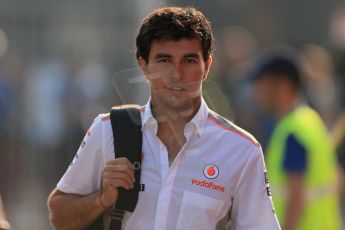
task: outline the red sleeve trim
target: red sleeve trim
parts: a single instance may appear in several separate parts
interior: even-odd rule
[[[245,134],[235,129],[230,128],[226,127],[220,123],[220,122],[210,115],[207,117],[212,121],[218,126],[223,129],[231,132],[241,136],[248,140],[249,141],[257,147],[260,147],[260,144],[256,141],[251,138]]]

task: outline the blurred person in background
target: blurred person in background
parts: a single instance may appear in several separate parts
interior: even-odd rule
[[[255,95],[260,105],[276,117],[277,123],[272,134],[266,150],[266,161],[277,215],[283,230],[305,230],[309,229],[318,230],[340,230],[340,214],[338,194],[336,186],[337,174],[337,169],[335,149],[326,127],[317,112],[311,108],[302,99],[302,80],[298,65],[292,57],[281,55],[272,55],[260,63],[254,74],[255,84]]]
[[[13,84],[5,71],[4,72],[2,66],[0,66],[0,120],[0,144],[1,148],[0,175],[0,180],[4,185],[8,185],[12,186],[11,181],[8,177],[8,173],[12,171],[10,167],[14,168],[13,165],[16,155],[13,151],[13,140],[11,130],[12,132],[13,125],[12,118],[14,110],[14,105],[16,105],[15,91]],[[3,186],[0,191],[2,193],[6,195],[8,190],[7,187],[9,186]]]
[[[2,199],[7,201],[8,213],[12,218],[11,208],[11,201],[15,200],[21,184],[22,175],[25,170],[23,166],[23,153],[22,155],[23,136],[21,132],[21,127],[24,114],[21,107],[22,91],[24,64],[22,59],[20,56],[13,53],[7,53],[3,56],[0,55],[0,148],[0,179],[1,183],[0,188],[0,194],[2,195]]]
[[[341,201],[342,207],[343,226],[345,227],[344,221],[345,219],[345,25],[345,4],[342,2],[334,8],[332,13],[329,28],[329,41],[331,45],[332,51],[332,56],[335,61],[335,68],[336,84],[340,90],[340,95],[339,95],[341,106],[341,110],[337,115],[336,121],[332,128],[332,132],[333,140],[337,149],[338,156],[338,160],[341,166],[339,182],[340,182]]]
[[[227,99],[232,110],[229,117],[230,120],[234,120],[239,125],[250,132],[257,132],[260,128],[254,118],[256,115],[252,99],[251,101],[250,94],[252,85],[247,76],[248,71],[252,65],[254,53],[256,52],[257,41],[256,41],[254,36],[247,28],[238,26],[227,26],[221,30],[217,46],[217,53],[215,65],[217,66],[217,75],[219,84]]]
[[[314,44],[309,44],[302,48],[301,59],[301,67],[305,76],[305,91],[311,106],[317,110],[328,129],[329,129],[333,126],[340,109],[339,96],[339,86],[337,85],[335,80],[334,65],[333,61],[328,51],[322,47]]]
[[[65,113],[66,109],[64,108],[68,86],[68,75],[64,64],[59,61],[50,61],[40,63],[31,67],[26,76],[27,80],[24,91],[24,97],[26,120],[24,126],[26,133],[27,146],[30,151],[27,152],[25,161],[30,170],[29,174],[33,180],[37,180],[39,185],[41,183],[48,185],[52,183],[52,179],[58,177],[54,174],[57,174],[59,165],[59,158],[64,158],[62,153],[63,147],[66,142],[63,142],[65,134],[63,132],[66,128],[66,118]]]
[[[339,115],[339,117],[335,123],[332,129],[332,135],[333,141],[337,150],[338,156],[338,160],[340,164],[339,171],[339,190],[341,197],[341,202],[342,214],[343,224],[344,226],[345,214],[345,108]]]
[[[1,196],[0,194],[0,230],[9,230],[11,229],[11,225],[10,224],[7,220],[5,209],[3,203]]]
[[[166,7],[154,11],[143,20],[137,38],[137,61],[150,85],[151,98],[141,111],[143,138],[143,161],[141,165],[141,183],[145,183],[145,190],[140,192],[137,206],[132,214],[125,212],[122,229],[224,229],[224,226],[219,226],[223,219],[227,220],[231,219],[235,230],[255,229],[260,230],[280,230],[274,211],[265,175],[263,154],[259,143],[249,134],[209,109],[202,97],[202,83],[207,77],[212,61],[212,50],[213,36],[209,22],[201,12],[193,8]],[[110,209],[118,198],[118,188],[132,189],[134,184],[134,168],[127,158],[114,158],[113,138],[109,114],[103,114],[96,118],[78,151],[76,157],[48,199],[52,224],[59,229],[84,229],[105,211]],[[211,187],[216,183],[220,185]]]
[[[338,79],[337,83],[340,87],[341,91],[341,104],[342,110],[339,114],[332,128],[332,135],[334,143],[337,149],[338,156],[338,160],[341,166],[339,171],[340,177],[339,179],[342,209],[343,226],[345,226],[344,222],[345,218],[345,49],[339,49],[338,51],[342,53],[341,56],[337,62],[337,75]],[[344,9],[344,23],[345,21],[345,7]]]

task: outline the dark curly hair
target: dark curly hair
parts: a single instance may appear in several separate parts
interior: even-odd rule
[[[194,38],[199,39],[201,43],[204,61],[205,59],[206,61],[213,50],[213,37],[210,23],[202,12],[194,8],[188,7],[165,7],[154,10],[151,14],[144,18],[136,38],[136,59],[143,58],[147,63],[152,42],[155,41],[170,39],[177,41],[184,38],[190,39]]]

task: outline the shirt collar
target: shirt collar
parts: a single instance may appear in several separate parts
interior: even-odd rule
[[[189,123],[191,123],[196,130],[198,135],[201,136],[202,136],[209,113],[209,109],[206,103],[202,97],[201,104],[198,111]]]
[[[142,112],[143,112],[142,126],[142,130],[148,125],[150,125],[157,124],[157,123],[152,114],[151,105],[151,98],[150,98],[147,103],[146,103],[141,111]]]
[[[192,119],[188,124],[186,125],[191,124],[194,129],[196,130],[198,135],[201,136],[203,133],[206,122],[208,118],[209,110],[209,109],[206,103],[202,97],[201,104],[198,111]],[[151,97],[146,104],[142,109],[141,112],[143,112],[142,121],[142,130],[147,126],[153,125],[157,125],[157,120],[153,117],[151,107]]]

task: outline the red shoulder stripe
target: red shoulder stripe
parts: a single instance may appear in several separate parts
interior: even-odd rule
[[[110,117],[104,117],[100,120],[102,121],[106,121],[110,120]]]
[[[223,129],[234,133],[243,137],[252,143],[257,147],[260,147],[260,144],[248,136],[241,132],[235,129],[230,128],[226,127],[220,123],[220,122],[210,115],[207,117],[212,121],[218,126]]]

